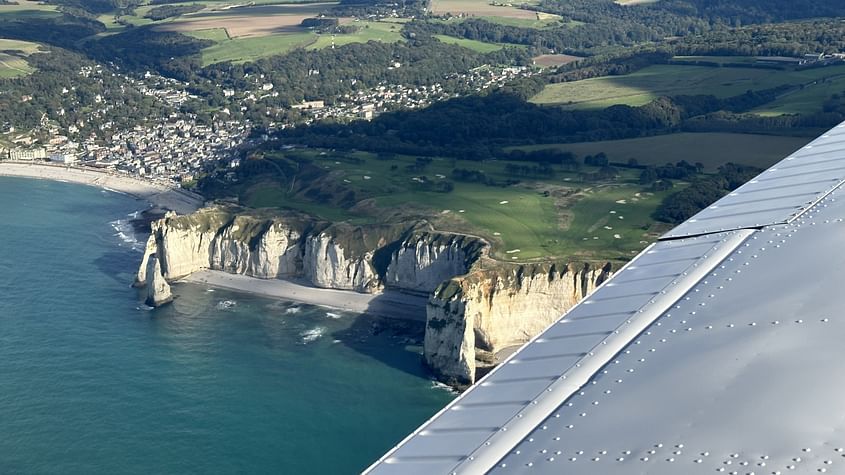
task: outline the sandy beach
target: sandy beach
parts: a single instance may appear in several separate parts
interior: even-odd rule
[[[350,291],[318,288],[287,280],[271,279],[261,279],[219,271],[205,270],[194,273],[181,281],[197,284],[255,294],[267,297],[276,298],[337,309],[389,318],[396,318],[425,321],[426,316],[425,307],[428,300],[424,297],[410,295],[396,291],[389,291],[379,294],[366,294]]]
[[[165,185],[135,177],[93,169],[40,163],[32,163],[0,161],[0,176],[21,177],[67,182],[93,186],[130,195],[158,207],[175,211],[180,214],[191,213],[203,205],[203,199],[199,195]]]

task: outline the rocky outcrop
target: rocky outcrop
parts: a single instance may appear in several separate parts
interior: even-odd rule
[[[147,261],[146,278],[147,296],[145,302],[149,307],[159,307],[171,302],[173,298],[170,286],[162,274],[160,262],[155,255],[149,257]]]
[[[487,257],[489,244],[479,237],[435,231],[425,222],[408,224],[357,226],[328,223],[300,215],[262,215],[257,212],[213,207],[185,216],[170,214],[152,224],[152,231],[136,280],[138,285],[148,284],[153,301],[163,301],[170,297],[166,283],[205,269],[218,270],[265,279],[301,278],[318,287],[376,293],[387,287],[429,296],[424,352],[425,361],[442,380],[462,384],[474,381],[478,367],[476,359],[490,360],[490,353],[526,341],[564,313],[608,276],[611,268],[569,263],[521,265],[496,261]]]
[[[424,355],[426,362],[441,379],[457,384],[471,384],[476,379],[476,352],[494,353],[505,348],[525,343],[557,319],[609,277],[611,270],[610,264],[597,268],[587,264],[577,267],[570,264],[514,265],[496,263],[465,276],[460,276],[443,283],[430,298],[427,310],[427,323],[424,344]]]

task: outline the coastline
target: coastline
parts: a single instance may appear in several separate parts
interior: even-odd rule
[[[27,178],[66,182],[91,186],[129,195],[149,203],[153,206],[174,211],[180,214],[187,214],[197,210],[203,203],[203,199],[198,195],[163,184],[127,175],[122,175],[95,169],[38,163],[0,161],[0,176]]]
[[[379,294],[365,294],[344,290],[318,288],[290,280],[272,279],[261,279],[219,271],[205,270],[193,274],[179,281],[208,286],[346,311],[386,318],[426,322],[426,298],[389,290]],[[51,164],[10,161],[0,161],[0,177],[13,177],[46,180],[86,185],[128,195],[158,208],[175,211],[179,214],[189,214],[200,208],[204,204],[201,196],[177,188],[136,177],[94,169]]]
[[[289,280],[275,279],[262,279],[212,270],[203,270],[177,281],[260,295],[264,297],[275,298],[357,313],[387,318],[426,322],[426,298],[389,290],[379,294],[363,294],[354,291],[318,288]]]

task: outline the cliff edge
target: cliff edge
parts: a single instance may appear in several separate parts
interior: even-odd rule
[[[355,226],[344,223],[329,223],[298,214],[266,215],[260,212],[221,207],[210,207],[182,217],[171,213],[154,223],[136,279],[136,286],[148,285],[149,293],[165,300],[170,299],[168,281],[178,280],[200,270],[212,269],[264,279],[294,278],[303,279],[316,287],[375,293],[390,288],[429,297],[423,358],[439,379],[455,385],[471,384],[484,365],[475,361],[496,362],[491,354],[507,347],[524,343],[588,294],[611,273],[610,263],[597,266],[587,263],[511,264],[488,258],[489,243],[478,237],[434,230],[427,222]]]

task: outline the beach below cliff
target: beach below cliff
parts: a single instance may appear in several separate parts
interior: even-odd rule
[[[290,280],[272,279],[263,279],[213,270],[201,270],[179,281],[255,294],[261,296],[286,300],[386,318],[425,321],[427,298],[396,291],[388,290],[379,294],[368,294],[345,290],[319,288]]]
[[[149,203],[155,207],[174,211],[180,214],[190,213],[198,209],[203,203],[203,199],[198,195],[160,183],[131,176],[89,168],[71,167],[41,163],[31,163],[0,161],[0,176],[40,179],[88,185],[126,194]]]

